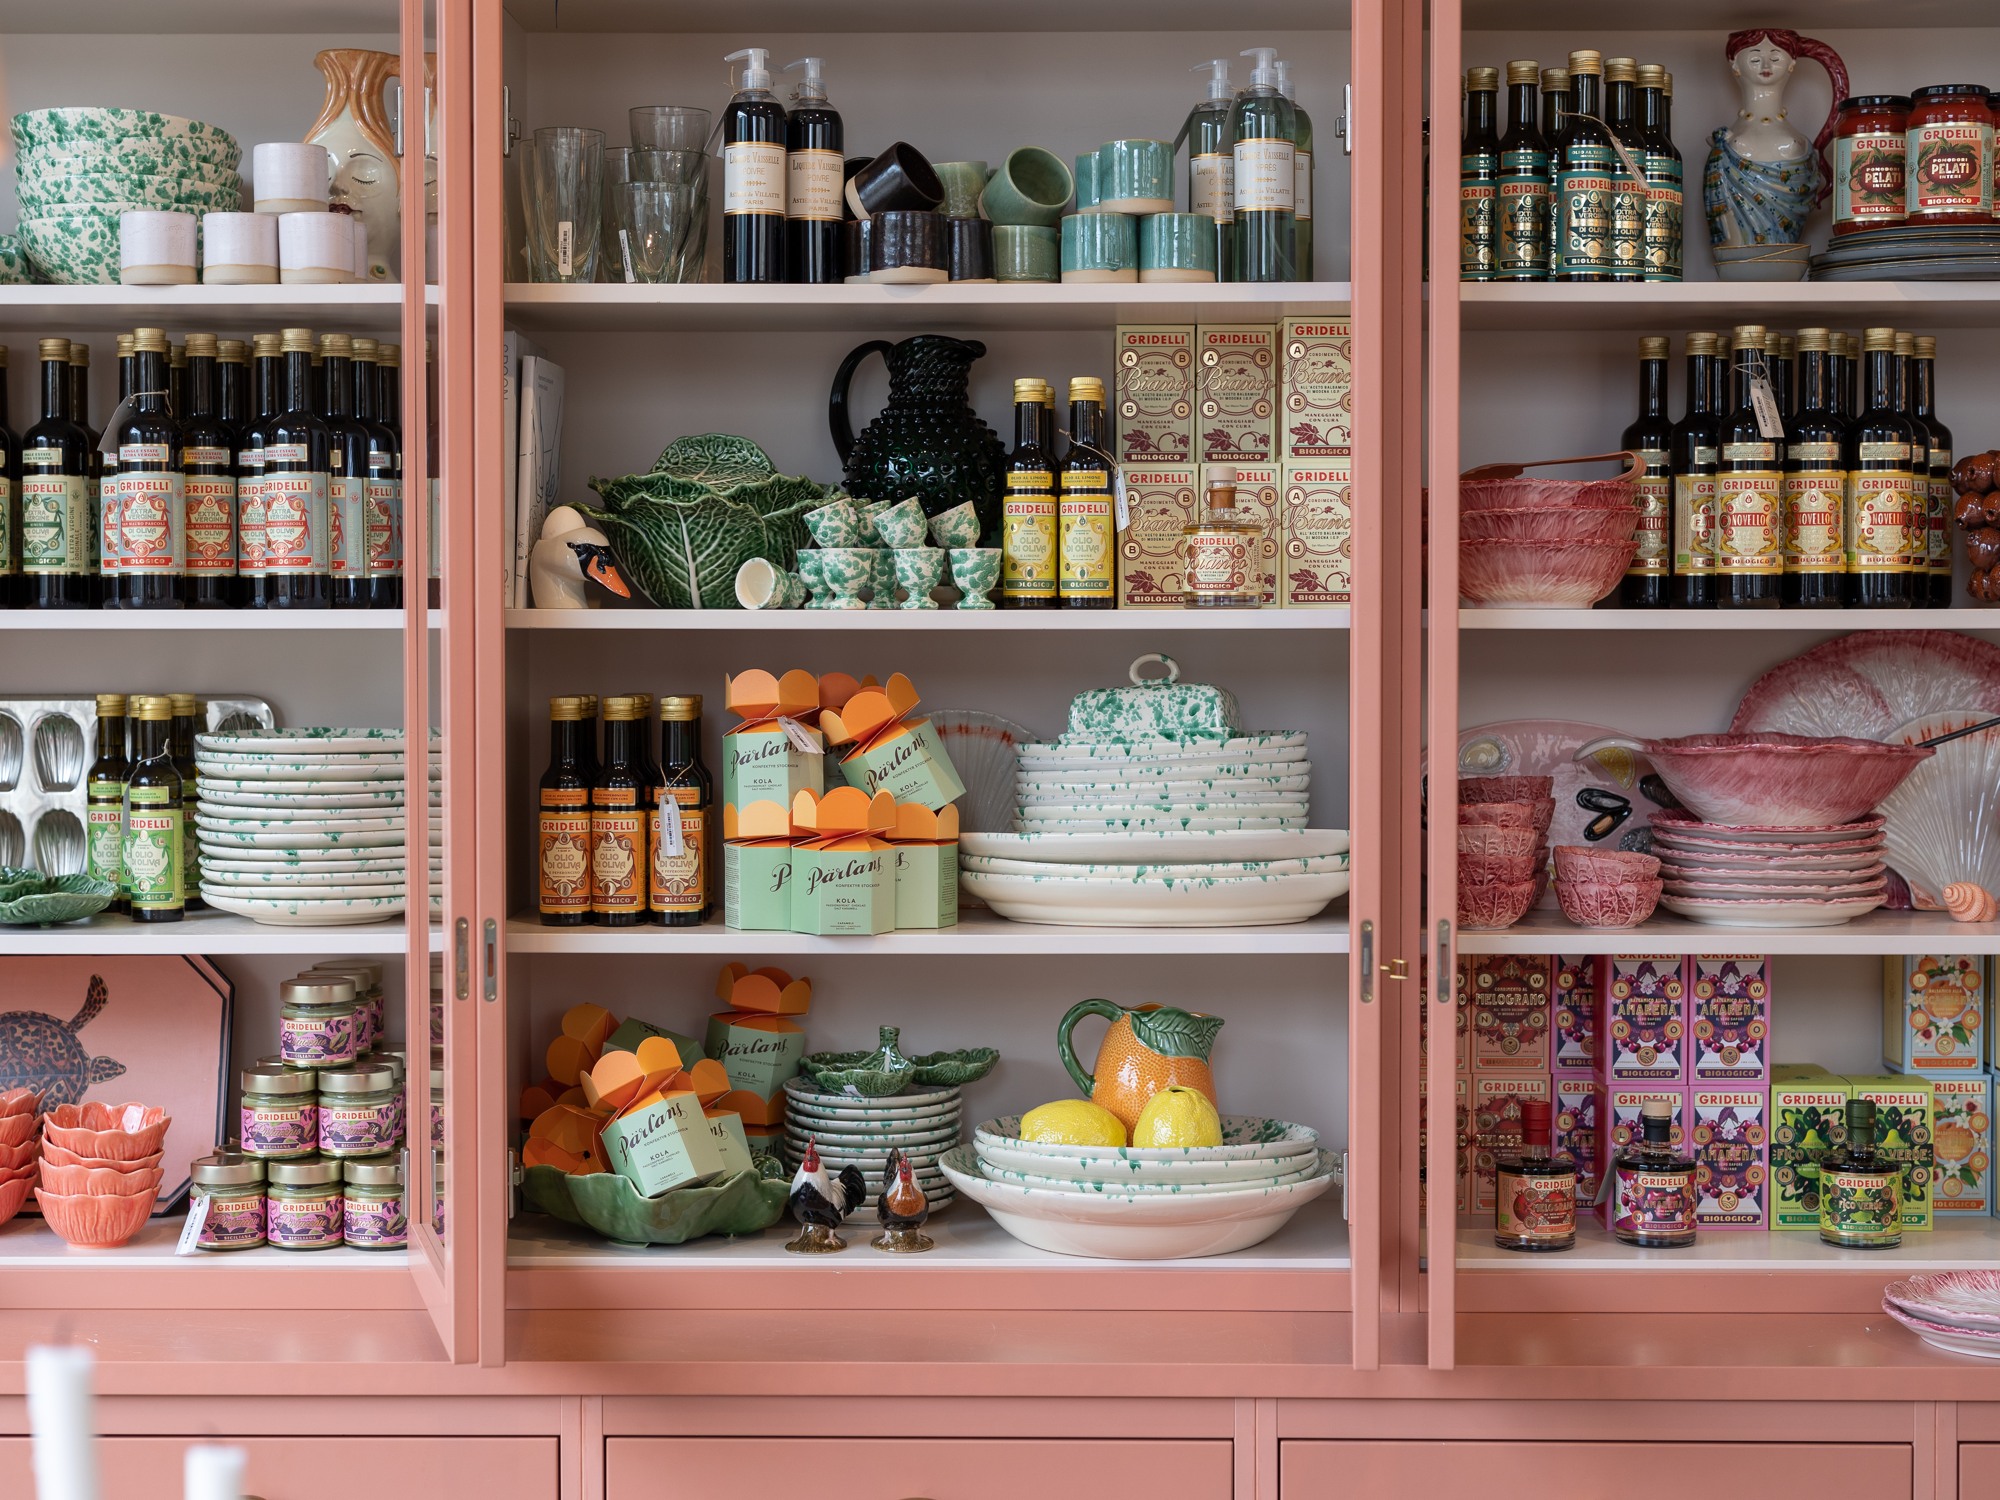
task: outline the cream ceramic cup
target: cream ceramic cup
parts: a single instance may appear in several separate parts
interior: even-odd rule
[[[286,213],[278,216],[280,281],[287,284],[327,284],[348,283],[353,280],[354,238],[349,216],[321,210]]]
[[[127,285],[169,285],[192,284],[196,281],[197,243],[197,222],[194,214],[169,211],[133,210],[120,215],[120,282]]]
[[[328,207],[331,181],[331,157],[324,146],[293,142],[265,142],[252,147],[252,182],[256,212],[278,214],[323,210]]]
[[[203,216],[203,282],[214,285],[269,284],[279,281],[279,241],[277,217],[271,215],[239,212],[212,212]]]

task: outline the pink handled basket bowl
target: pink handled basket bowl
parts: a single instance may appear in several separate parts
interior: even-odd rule
[[[1633,749],[1646,756],[1681,804],[1705,822],[1783,828],[1822,827],[1861,819],[1902,783],[1915,766],[1935,753],[1930,748],[1849,738],[1820,738],[1773,733],[1709,734],[1659,740],[1609,736],[1578,748],[1578,761],[1607,748]]]

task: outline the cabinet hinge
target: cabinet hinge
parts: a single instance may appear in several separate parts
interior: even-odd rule
[[[507,1196],[508,1216],[510,1220],[516,1216],[520,1191],[525,1181],[525,1173],[516,1150],[510,1147],[507,1153],[508,1182],[509,1192]]]
[[[1341,1212],[1344,1223],[1349,1220],[1349,1195],[1351,1183],[1348,1171],[1349,1153],[1344,1150],[1341,1154]]]
[[[462,1001],[469,998],[470,982],[469,920],[462,917],[456,920],[454,931],[454,990],[456,999]]]
[[[511,109],[511,88],[503,84],[502,95],[503,121],[503,156],[511,157],[513,148],[520,140],[523,134],[521,123]]]
[[[1360,1002],[1364,1005],[1371,1004],[1374,998],[1375,974],[1374,949],[1374,925],[1372,920],[1363,920],[1360,925],[1359,938],[1360,950],[1359,954]]]
[[[1334,125],[1335,134],[1342,141],[1344,154],[1351,157],[1354,149],[1352,125],[1352,84],[1343,85],[1343,102],[1342,111]]]

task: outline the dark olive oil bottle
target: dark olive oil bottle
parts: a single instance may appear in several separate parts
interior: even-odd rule
[[[1845,539],[1847,422],[1836,406],[1831,349],[1833,336],[1826,328],[1806,328],[1796,334],[1800,409],[1789,425],[1785,467],[1785,562],[1783,603],[1789,608],[1838,608],[1843,601],[1847,545]]]
[[[1043,383],[1034,377],[1015,381],[1015,448],[1009,458],[1003,507],[1003,560],[1001,605],[1006,608],[1053,608],[1057,605],[1058,507],[1054,461],[1041,445]]]
[[[264,531],[264,572],[252,580],[251,605],[262,608],[328,608],[330,588],[330,487],[333,448],[330,430],[312,406],[314,339],[310,329],[290,328],[282,333],[283,388],[278,412],[256,428],[263,461],[261,491]]]
[[[20,601],[21,584],[20,527],[20,441],[9,421],[7,398],[7,358],[5,345],[0,345],[0,609],[16,607]]]
[[[1866,329],[1862,343],[1862,411],[1849,427],[1847,447],[1848,490],[1846,528],[1848,555],[1848,603],[1861,608],[1910,608],[1912,603],[1912,533],[1917,530],[1917,518],[1925,513],[1918,500],[1911,455],[1917,440],[1909,421],[1896,409],[1894,383],[1895,330],[1881,327]]]
[[[843,149],[844,129],[840,114],[829,105],[822,75],[823,59],[809,56],[786,66],[785,71],[804,70],[786,121],[786,270],[791,283],[830,284],[842,281],[841,228],[844,205]]]
[[[133,334],[132,384],[119,409],[115,503],[118,532],[116,573],[106,575],[107,604],[124,609],[182,609],[186,561],[184,480],[178,453],[179,425],[171,411],[167,382],[168,344],[163,330],[142,327]],[[107,500],[107,517],[114,513],[112,501]]]
[[[1548,275],[1550,194],[1548,150],[1537,117],[1538,66],[1532,59],[1508,63],[1509,120],[1507,130],[1500,142],[1495,279],[1503,281],[1545,281]]]
[[[1609,132],[1602,122],[1602,60],[1596,51],[1580,50],[1570,53],[1569,79],[1571,94],[1560,146],[1551,152],[1555,186],[1555,280],[1575,282],[1609,281],[1616,267],[1614,209],[1618,160]]]
[[[701,698],[697,695],[668,695],[660,700],[661,743],[660,768],[651,794],[648,911],[653,925],[676,927],[700,926],[712,913],[713,875],[710,859],[709,819],[713,802],[713,781],[701,755]],[[674,826],[679,829],[677,850]]]
[[[648,819],[645,759],[640,743],[642,725],[638,700],[627,695],[604,698],[605,740],[604,762],[595,775],[591,797],[591,851],[592,905],[598,924],[609,927],[639,926],[646,920],[646,891],[649,863],[647,844]]]
[[[1466,74],[1465,118],[1460,161],[1460,280],[1474,283],[1496,279],[1500,232],[1499,178],[1501,149],[1497,126],[1498,69],[1474,66]]]
[[[118,887],[118,893],[109,909],[119,914],[130,910],[123,868],[123,838],[124,800],[132,765],[127,752],[127,700],[124,694],[100,694],[96,696],[97,722],[97,755],[86,776],[87,813],[86,874]]]
[[[400,449],[395,433],[376,410],[378,344],[376,340],[358,337],[353,340],[353,415],[368,431],[366,510],[366,553],[370,608],[399,610],[403,605],[403,561],[404,527]]]
[[[88,448],[86,492],[88,499],[88,523],[90,527],[90,545],[86,553],[89,600],[92,605],[101,605],[107,597],[100,563],[103,492],[107,464],[100,447],[101,432],[91,424],[89,416],[89,386],[90,350],[87,343],[72,340],[69,345],[68,368],[71,419],[85,432]]]
[[[186,410],[180,424],[177,455],[183,477],[186,559],[185,601],[189,608],[231,608],[238,602],[236,566],[237,529],[234,435],[220,413],[218,393],[218,341],[213,334],[197,333],[187,335]]]
[[[1637,115],[1635,93],[1637,70],[1636,59],[1622,57],[1605,60],[1604,123],[1614,142],[1625,150],[1614,155],[1614,179],[1612,209],[1613,282],[1637,282],[1645,279],[1645,226],[1647,190],[1644,168],[1646,150]]]
[[[1640,466],[1636,487],[1640,510],[1637,531],[1638,549],[1621,583],[1619,602],[1626,608],[1667,608],[1672,572],[1672,520],[1674,484],[1672,464],[1673,425],[1669,419],[1667,395],[1669,340],[1661,336],[1640,339],[1639,414],[1621,435],[1621,447],[1637,454]]]
[[[1782,507],[1784,447],[1781,422],[1765,381],[1767,334],[1762,326],[1746,325],[1735,329],[1733,352],[1733,405],[1723,424],[1719,453],[1714,539],[1717,607],[1728,609],[1777,608],[1781,602],[1783,565]]]
[[[1913,423],[1925,427],[1929,435],[1928,535],[1927,560],[1928,585],[1920,601],[1933,609],[1950,606],[1953,577],[1951,530],[1956,495],[1949,480],[1954,461],[1952,433],[1935,416],[1935,374],[1936,338],[1926,336],[1914,337],[1910,366],[1910,416]]]
[[[171,703],[165,696],[140,696],[130,702],[135,725],[135,752],[125,795],[122,859],[133,921],[159,923],[182,921],[186,911],[183,778],[170,752]]]
[[[200,894],[201,872],[197,822],[199,810],[197,768],[194,756],[194,737],[199,705],[195,695],[175,693],[168,695],[171,713],[169,737],[170,754],[182,778],[183,796],[183,877],[186,907],[190,910],[205,909],[206,905]]]
[[[583,699],[567,695],[550,699],[550,760],[539,784],[537,843],[539,916],[544,926],[577,927],[592,924],[591,783],[582,753]]]
[[[93,606],[96,542],[90,486],[92,444],[87,430],[71,419],[70,345],[66,339],[44,339],[39,343],[42,382],[41,418],[24,436],[22,446],[21,552],[24,583],[21,598],[24,607],[40,609],[83,609]]]
[[[786,279],[787,118],[785,108],[773,97],[767,49],[751,48],[728,55],[727,61],[745,60],[738,90],[728,104],[723,121],[725,194],[723,240],[723,280],[728,283],[783,283]]]
[[[1691,332],[1686,339],[1686,413],[1672,431],[1673,513],[1673,604],[1681,608],[1710,608],[1716,603],[1713,537],[1721,428],[1714,398],[1714,367],[1717,361],[1715,334]]]
[[[350,337],[330,332],[319,339],[324,396],[319,411],[329,433],[328,511],[331,530],[328,549],[331,603],[335,609],[369,608],[372,602],[367,567],[367,490],[371,433],[353,414],[353,387]]]

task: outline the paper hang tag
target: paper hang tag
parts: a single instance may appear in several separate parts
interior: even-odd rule
[[[1624,173],[1643,182],[1645,178],[1645,171],[1642,163],[1632,156],[1628,148],[1599,116],[1579,116],[1591,119],[1602,126],[1614,152],[1619,157]]]
[[[1603,1165],[1597,1192],[1593,1200],[1593,1207],[1605,1204],[1610,1197],[1615,1183],[1615,1173],[1616,1169],[1615,1160]]]
[[[1130,519],[1126,482],[1122,466],[1114,470],[1113,482],[1114,490],[1115,529],[1121,532],[1129,529]]]
[[[182,1227],[174,1254],[179,1257],[197,1253],[201,1233],[206,1224],[210,1203],[209,1195],[196,1191],[191,1193],[187,1217]]]
[[[679,859],[685,852],[684,836],[678,799],[669,791],[664,794],[661,806],[660,828],[664,851],[670,857]]]
[[[628,232],[621,228],[618,233],[624,280],[628,284],[637,282],[632,256],[631,246]]]
[[[556,258],[558,274],[566,279],[574,274],[574,223],[564,219],[556,225]]]
[[[1758,423],[1760,434],[1767,439],[1777,440],[1784,437],[1783,420],[1774,391],[1767,374],[1759,373],[1752,380],[1750,389],[1751,401]]]
[[[797,720],[787,716],[779,716],[777,722],[782,728],[794,746],[803,753],[819,755],[824,755],[824,746]]]

